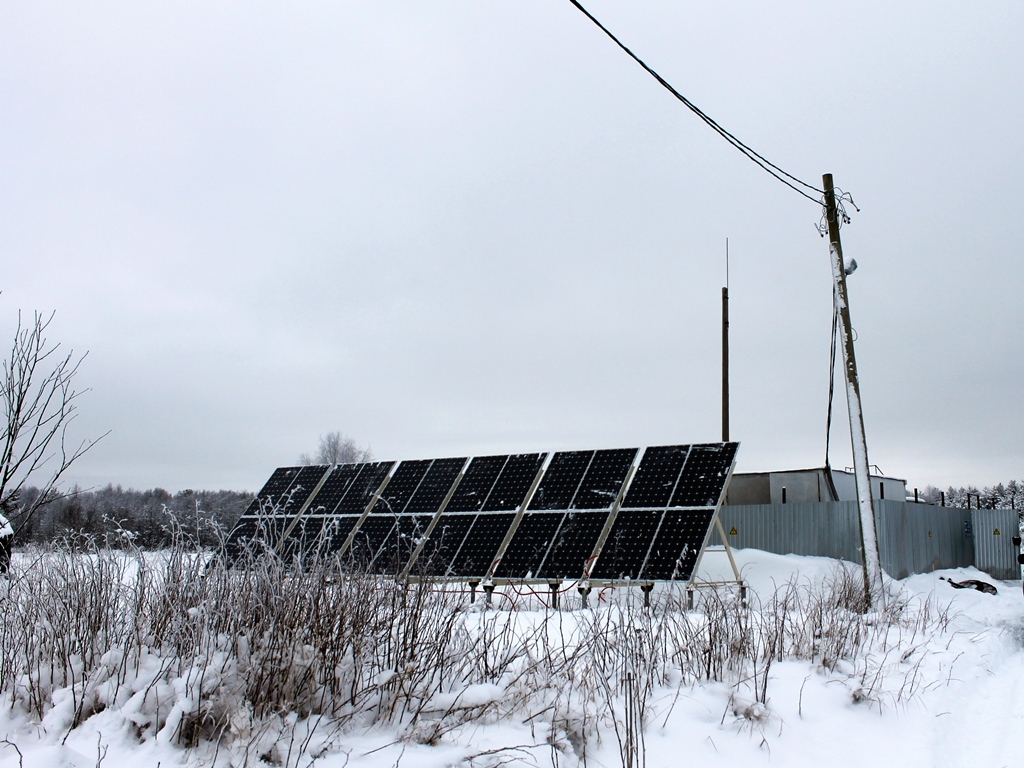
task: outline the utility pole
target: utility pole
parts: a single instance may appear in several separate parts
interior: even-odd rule
[[[726,239],[726,286],[722,288],[722,442],[729,442],[729,436],[729,349],[728,288],[728,239]]]
[[[844,366],[856,488],[860,513],[861,545],[864,568],[865,595],[869,607],[882,596],[882,578],[870,481],[868,456],[849,308],[845,266],[840,238],[840,229],[832,174],[824,174],[823,187],[825,194],[826,216],[835,289],[834,297],[839,311],[839,327]]]

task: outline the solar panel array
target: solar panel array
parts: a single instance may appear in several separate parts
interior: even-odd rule
[[[505,581],[540,580],[551,582],[588,578],[599,582],[689,580],[724,494],[735,461],[736,442],[652,447],[468,457],[279,468],[272,474],[227,539],[226,554],[236,557],[246,541],[258,541],[287,557],[314,554],[335,556],[357,568],[388,575]]]

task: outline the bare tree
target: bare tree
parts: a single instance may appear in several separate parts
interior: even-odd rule
[[[312,455],[304,453],[299,456],[299,463],[304,465],[319,464],[331,464],[356,463],[369,461],[372,455],[369,447],[364,448],[359,446],[353,438],[349,437],[338,431],[333,431],[319,437],[319,443],[316,453]]]
[[[17,328],[9,357],[4,360],[0,383],[0,399],[4,412],[4,431],[0,446],[0,509],[11,521],[17,532],[40,507],[60,496],[58,483],[71,466],[101,438],[70,444],[68,429],[76,414],[77,400],[83,392],[74,389],[74,379],[85,355],[76,357],[73,351],[63,354],[59,344],[51,344],[45,335],[54,316],[34,313],[31,322],[25,322],[19,311]],[[30,485],[40,491],[23,500],[21,491]]]

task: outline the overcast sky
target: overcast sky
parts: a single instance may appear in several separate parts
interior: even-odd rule
[[[820,466],[824,460],[832,286],[827,244],[815,231],[821,209],[764,174],[700,122],[565,0],[493,0],[266,3],[1,3],[0,8],[0,331],[10,337],[19,310],[56,310],[50,338],[87,355],[78,375],[80,439],[111,431],[74,469],[80,485],[257,490],[275,467],[292,463],[327,431],[342,430],[386,459],[699,442],[720,439],[720,310],[727,237],[730,250],[732,426],[741,471]],[[870,460],[912,486],[990,484],[1024,476],[1022,191],[1024,171],[1024,5],[1018,0],[967,2],[589,2],[587,7],[680,91],[773,162],[816,185],[828,171],[863,209],[843,231],[844,250],[860,264],[849,282]],[[833,466],[851,465],[845,401],[839,390],[832,444]]]

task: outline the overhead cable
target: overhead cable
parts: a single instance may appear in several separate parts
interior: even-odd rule
[[[617,45],[699,118],[749,159],[776,179],[811,201],[820,205],[824,191],[796,177],[773,163],[741,141],[679,92],[660,75],[643,61],[576,0],[569,0],[576,8],[586,16]],[[805,190],[809,190],[817,195],[813,196]]]

